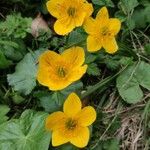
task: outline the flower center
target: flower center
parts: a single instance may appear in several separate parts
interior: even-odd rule
[[[73,7],[69,7],[68,12],[67,10],[68,15],[74,17],[76,12],[76,9]]]
[[[105,36],[109,34],[109,32],[108,27],[103,27],[101,33],[104,37]]]
[[[57,71],[59,77],[65,78],[64,77],[66,76],[66,72],[64,68],[63,67],[59,67]]]
[[[66,121],[66,123],[65,124],[67,129],[70,130],[74,130],[72,129],[76,128],[77,124],[77,121],[70,118]]]

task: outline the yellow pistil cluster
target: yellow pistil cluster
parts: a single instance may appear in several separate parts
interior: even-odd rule
[[[68,11],[67,12],[69,16],[74,17],[76,12],[76,8],[72,7],[69,7]]]
[[[65,125],[66,123],[66,127],[68,130],[72,130],[75,129],[77,125],[77,121],[72,119],[73,118],[69,118],[66,122]]]
[[[57,71],[59,77],[64,78],[65,77],[67,73],[65,69],[63,67],[59,67]]]

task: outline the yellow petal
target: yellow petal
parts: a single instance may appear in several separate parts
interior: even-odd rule
[[[97,27],[98,25],[100,30],[101,29],[107,27],[109,22],[109,16],[108,11],[106,7],[103,7],[102,10],[101,8],[97,14],[96,19]]]
[[[74,17],[73,19],[75,23],[76,28],[77,27],[82,26],[83,23],[86,15],[86,12],[79,12],[77,17]]]
[[[88,66],[86,65],[83,66],[78,68],[76,68],[70,72],[69,76],[68,77],[69,80],[73,82],[74,81],[76,81],[80,79],[86,72]]]
[[[69,142],[69,139],[64,136],[63,135],[61,131],[61,129],[59,130],[53,131],[52,136],[52,146],[58,146],[66,143]],[[58,119],[58,121],[59,121],[59,120]]]
[[[86,106],[88,107],[84,107],[77,115],[78,121],[81,126],[88,126],[92,124],[96,119],[96,112],[94,108],[90,106]]]
[[[102,43],[104,48],[106,51],[107,52],[111,54],[115,53],[118,49],[118,46],[114,37],[107,37],[109,38],[105,38]]]
[[[110,20],[109,18],[109,28],[110,32],[113,36],[117,34],[120,30],[121,26],[121,24],[120,20],[115,18],[111,18]]]
[[[57,112],[55,112],[49,115],[46,119],[46,125],[45,126],[47,130],[55,130],[59,128],[61,128],[61,125],[62,127],[66,119],[66,117],[64,113],[60,111]]]
[[[108,11],[106,7],[102,7],[97,14],[96,19],[97,20],[101,19],[102,20],[108,20],[109,16]]]
[[[71,84],[72,82],[68,80],[64,80],[58,79],[60,80],[54,80],[54,78],[50,78],[49,84],[48,82],[47,85],[48,86],[50,90],[55,91],[62,90]]]
[[[70,139],[71,141],[70,142],[77,147],[82,148],[86,146],[87,146],[89,139],[90,135],[89,130],[87,127],[83,127],[79,129],[77,133],[78,133],[77,136]]]
[[[54,74],[52,73],[54,72],[52,68],[47,66],[41,65],[39,65],[37,73],[37,78],[38,82],[42,85],[47,86],[49,85],[50,77],[50,73]]]
[[[50,51],[46,51],[42,54],[41,55],[39,58],[39,65],[44,66],[48,66],[53,68],[57,63],[56,62],[61,59],[59,54],[55,53],[57,52],[52,51],[48,50]]]
[[[101,44],[101,40],[100,39],[90,35],[87,37],[87,50],[90,52],[94,52],[100,50],[102,46]]]
[[[95,20],[91,17],[90,17],[86,19],[83,26],[85,30],[88,34],[91,34],[98,33],[97,30],[97,28]]]
[[[46,4],[48,10],[51,15],[57,18],[59,18],[60,17],[62,13],[60,13],[59,8],[59,7],[63,2],[63,0],[49,0]]]
[[[83,64],[85,60],[85,56],[84,49],[80,47],[73,47],[71,48],[70,48],[64,51],[62,54],[63,59],[69,63],[71,68],[73,67],[77,67],[82,65]]]
[[[89,3],[86,1],[84,5],[84,8],[83,8],[86,13],[86,17],[92,16],[90,15],[92,14],[94,9],[93,10],[93,5]]]
[[[75,27],[74,20],[73,19],[69,17],[64,17],[66,18],[59,19],[55,22],[54,27],[55,32],[60,35],[65,35],[72,31]]]
[[[50,77],[52,77],[52,75],[56,73],[54,73],[54,68],[57,64],[57,61],[61,59],[59,54],[58,54],[53,51],[47,51],[45,52],[40,56],[39,61],[39,65],[37,73],[37,79],[39,83],[46,86],[48,85],[50,81]]]
[[[78,96],[74,93],[71,93],[66,100],[63,107],[64,113],[69,117],[73,117],[80,111],[82,106],[80,105],[82,105],[80,100]]]

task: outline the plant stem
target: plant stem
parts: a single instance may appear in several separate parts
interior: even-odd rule
[[[107,84],[111,81],[123,71],[127,68],[128,65],[127,65],[123,68],[113,76],[106,77],[106,78],[94,85],[89,88],[88,89],[86,92],[81,95],[81,99],[83,99],[90,95],[96,91],[100,88]]]

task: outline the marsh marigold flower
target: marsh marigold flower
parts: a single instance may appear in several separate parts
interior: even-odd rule
[[[90,4],[85,0],[51,0],[47,2],[47,8],[50,14],[55,17],[57,18],[57,20],[54,25],[54,29],[57,34],[62,35],[68,34],[70,32],[76,27],[82,26],[83,23],[86,17],[88,17],[92,14],[93,10],[92,4]]]
[[[103,7],[97,14],[96,19],[94,19],[91,17],[88,18],[85,22],[84,27],[85,31],[89,34],[87,38],[87,47],[88,51],[93,52],[100,50],[102,47],[109,53],[113,53],[117,51],[118,49],[117,43],[116,42],[115,37],[119,31],[121,27],[121,23],[119,19],[115,18],[109,18],[109,16],[108,11],[106,7]]]
[[[87,145],[89,140],[90,134],[88,126],[89,126],[95,121],[96,117],[96,112],[94,108],[90,106],[85,107],[82,109],[81,110],[82,105],[80,100],[78,96],[74,93],[71,93],[66,100],[63,107],[63,112],[60,111],[56,112],[53,113],[48,116],[46,120],[46,129],[52,131],[52,145],[54,146],[58,146],[69,142],[76,146],[81,148],[86,146]]]
[[[39,66],[37,75],[37,79],[39,82],[41,84],[45,86],[49,87],[50,90],[61,90],[65,88],[69,85],[75,81],[79,80],[87,70],[87,65],[83,65],[83,64],[85,60],[85,56],[84,49],[80,47],[73,47],[66,50],[61,54],[57,54],[56,52],[48,50],[41,55],[39,59]]]

